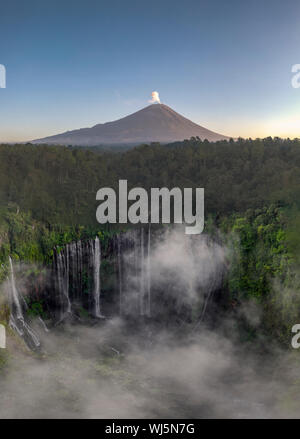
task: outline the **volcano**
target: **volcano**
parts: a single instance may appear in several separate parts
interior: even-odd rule
[[[130,115],[115,121],[102,124],[98,124],[90,128],[83,128],[35,140],[31,143],[39,143],[88,146],[122,144],[135,144],[155,142],[168,143],[188,139],[193,136],[197,136],[202,140],[206,139],[210,141],[215,141],[229,139],[227,136],[213,132],[195,123],[184,117],[166,105],[162,104],[152,104]]]

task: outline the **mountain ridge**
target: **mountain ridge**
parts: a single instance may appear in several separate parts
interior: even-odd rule
[[[171,108],[164,104],[152,104],[129,115],[114,121],[98,124],[88,128],[82,128],[34,140],[30,143],[39,143],[90,146],[94,146],[104,144],[110,145],[117,144],[133,144],[155,142],[168,143],[176,141],[180,141],[193,136],[198,136],[202,140],[206,139],[210,141],[229,139],[230,137],[209,130],[195,123],[181,115]]]

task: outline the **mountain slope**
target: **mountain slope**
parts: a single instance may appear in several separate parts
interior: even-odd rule
[[[102,124],[98,124],[90,128],[86,128],[70,131],[60,134],[40,139],[35,140],[31,143],[39,143],[73,145],[85,145],[90,146],[104,144],[136,144],[146,142],[160,142],[165,143],[182,140],[195,136],[199,136],[202,140],[206,139],[213,141],[228,139],[228,137],[211,131],[198,125],[177,113],[169,107],[163,104],[153,104],[128,116],[115,121]]]

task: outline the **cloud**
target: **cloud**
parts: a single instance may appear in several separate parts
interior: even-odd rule
[[[148,102],[151,103],[160,103],[159,93],[157,91],[153,91],[151,94],[152,97],[150,101]]]

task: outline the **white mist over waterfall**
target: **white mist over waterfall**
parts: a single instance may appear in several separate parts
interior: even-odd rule
[[[221,285],[225,268],[225,251],[220,245],[210,240],[207,236],[190,237],[178,228],[154,232],[149,228],[137,228],[118,234],[103,249],[99,237],[70,243],[54,251],[52,269],[45,295],[38,298],[44,304],[47,317],[54,320],[55,324],[76,319],[84,322],[89,316],[98,319],[111,318],[119,314],[123,319],[136,318],[142,322],[150,317],[163,322],[185,322],[193,325],[195,330],[204,320],[213,294]],[[31,327],[31,319],[25,319],[23,310],[29,309],[27,303],[17,289],[12,261],[10,257],[10,280],[11,326],[34,347],[40,346],[39,338]],[[47,333],[48,329],[40,314],[35,320]],[[106,264],[101,268],[102,259]]]
[[[163,314],[164,310],[174,308],[179,314],[184,308],[196,305],[201,310],[198,317],[202,322],[207,311],[213,292],[217,290],[221,284],[226,267],[225,260],[225,250],[222,246],[211,240],[206,235],[191,238],[187,236],[178,228],[159,232],[151,236],[151,227],[127,231],[116,237],[117,262],[120,314],[125,315],[154,317]]]
[[[212,315],[210,306],[214,293],[221,294],[228,254],[216,236],[213,240],[204,235],[191,238],[177,230],[155,231],[149,227],[120,234],[104,245],[97,238],[73,242],[54,252],[53,266],[47,271],[47,290],[44,297],[34,290],[33,296],[50,301],[50,308],[68,311],[68,300],[73,314],[95,316],[105,311],[106,321],[82,321],[77,324],[66,324],[62,331],[58,327],[43,339],[43,357],[15,349],[0,383],[0,418],[103,418],[116,419],[147,418],[192,418],[297,417],[300,407],[298,396],[294,405],[286,404],[295,393],[295,383],[299,376],[296,360],[276,346],[273,350],[278,349],[276,363],[273,356],[266,360],[261,354],[262,337],[256,349],[238,343],[240,334],[236,328],[236,314],[227,316],[219,325],[203,325],[197,333],[192,331],[196,325],[184,311],[190,307],[197,313],[198,325]],[[11,326],[32,346],[39,346],[39,341],[28,324],[22,293],[25,289],[17,272],[17,265],[10,259],[10,276],[4,288],[8,290],[11,308]],[[244,315],[249,317],[249,307],[245,303]],[[79,314],[83,307],[87,312]],[[119,317],[119,304],[122,318]]]
[[[95,318],[111,317],[118,314],[123,317],[129,316],[139,318],[163,316],[167,312],[168,316],[174,318],[184,313],[187,320],[192,306],[196,305],[202,309],[200,320],[204,318],[212,294],[220,284],[224,267],[224,249],[204,236],[192,238],[184,234],[184,229],[177,228],[153,233],[150,227],[132,229],[118,234],[102,249],[100,237],[70,243],[55,252],[52,269],[53,288],[50,293],[57,312],[58,321],[64,320],[69,313],[74,319],[89,315]],[[104,268],[100,267],[105,260]]]
[[[141,228],[132,230],[119,234],[116,238],[116,258],[118,279],[120,315],[150,316],[150,301],[151,279],[151,271],[149,255],[150,255],[151,240],[150,227],[148,233],[146,229]]]

